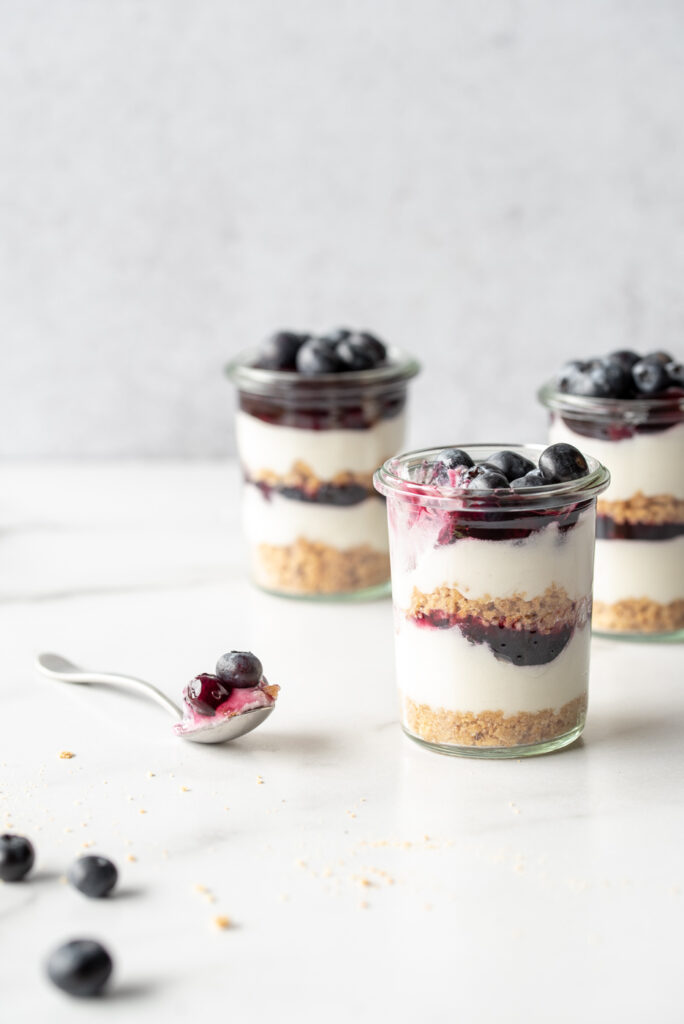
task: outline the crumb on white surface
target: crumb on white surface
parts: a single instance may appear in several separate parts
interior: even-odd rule
[[[221,930],[225,930],[231,927],[231,919],[226,915],[218,915],[213,918],[213,922],[216,927]]]
[[[59,759],[71,759],[76,756],[74,752],[67,750],[62,750],[59,754]]]

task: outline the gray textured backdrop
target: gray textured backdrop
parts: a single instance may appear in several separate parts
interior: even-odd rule
[[[286,0],[0,0],[0,345],[0,455],[202,455],[230,451],[232,394],[220,377],[224,359],[276,326],[364,325],[420,353],[428,368],[414,392],[413,441],[539,436],[543,421],[531,398],[536,384],[564,357],[622,345],[671,347],[684,355],[684,132],[682,126],[684,4],[662,0],[520,0]]]

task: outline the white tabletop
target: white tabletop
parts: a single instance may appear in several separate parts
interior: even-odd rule
[[[0,465],[0,634],[2,641],[0,744],[0,829],[26,833],[37,847],[36,868],[26,883],[0,885],[0,1018],[21,1022],[176,1021],[214,1011],[236,1021],[410,1021],[445,1015],[462,1022],[682,1021],[681,953],[684,906],[684,672],[681,646],[593,641],[590,713],[583,740],[554,756],[499,762],[447,758],[422,750],[403,736],[396,722],[390,601],[353,605],[298,602],[265,596],[246,583],[241,552],[236,466],[217,463]],[[185,682],[230,648],[253,649],[283,693],[265,726],[234,744],[209,749],[173,737],[163,711],[130,695],[52,683],[33,674],[32,659],[40,650],[56,650],[85,665],[147,677],[177,699]],[[117,961],[110,995],[96,1004],[72,1001],[44,981],[42,961],[54,944],[77,936],[100,938]],[[107,901],[87,900],[60,880],[72,860],[85,851],[108,854],[121,869],[118,894]],[[226,930],[213,923],[222,914],[232,922]]]

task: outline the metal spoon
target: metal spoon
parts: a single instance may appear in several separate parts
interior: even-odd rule
[[[41,653],[36,660],[36,669],[47,677],[74,684],[102,684],[134,690],[145,695],[160,705],[180,723],[184,720],[181,708],[157,688],[148,682],[121,674],[86,671],[56,653]],[[207,716],[207,723],[182,733],[184,739],[201,743],[221,743],[236,739],[258,727],[271,713],[275,705],[249,710],[227,718],[222,716]]]

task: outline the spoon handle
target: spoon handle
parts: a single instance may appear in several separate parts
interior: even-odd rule
[[[65,682],[77,684],[100,684],[129,689],[143,694],[161,706],[177,720],[182,718],[181,709],[159,689],[148,682],[132,677],[115,673],[96,672],[83,670],[58,654],[44,653],[39,655],[36,661],[36,668],[45,676]]]

